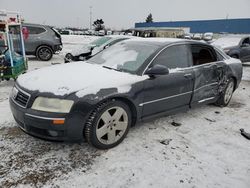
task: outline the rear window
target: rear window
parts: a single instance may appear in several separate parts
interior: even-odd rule
[[[46,30],[45,29],[41,27],[27,26],[26,27],[28,30],[29,34],[32,34],[30,35],[34,34],[33,35],[38,34],[44,33]]]

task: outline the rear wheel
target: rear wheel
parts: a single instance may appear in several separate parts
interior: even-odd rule
[[[239,59],[238,55],[233,55],[230,57],[234,58]]]
[[[53,56],[53,52],[51,48],[47,46],[41,46],[37,49],[36,54],[36,56],[39,60],[44,61],[49,61]]]
[[[124,103],[120,101],[109,101],[109,102],[102,104],[95,109],[91,114],[87,122],[85,127],[85,131],[84,131],[86,139],[90,144],[99,149],[108,149],[114,147],[123,141],[128,132],[131,125],[131,112],[128,106]]]
[[[227,86],[226,86],[224,91],[222,93],[220,97],[216,103],[219,106],[227,106],[229,103],[232,97],[234,91],[235,83],[233,78],[230,78],[228,81]]]

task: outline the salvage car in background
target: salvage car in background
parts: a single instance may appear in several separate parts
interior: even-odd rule
[[[242,65],[240,61],[229,57],[222,51],[205,43],[176,39],[163,39],[149,38],[147,39],[133,39],[122,41],[99,53],[84,63],[77,62],[49,67],[33,71],[19,77],[12,91],[10,99],[10,106],[14,117],[21,129],[30,134],[45,139],[67,141],[77,141],[85,139],[94,146],[101,149],[111,148],[119,144],[124,139],[130,128],[137,122],[187,109],[204,104],[214,103],[220,106],[227,106],[234,92],[238,87],[242,77]]]
[[[99,52],[121,41],[132,38],[131,36],[117,35],[110,35],[108,36],[99,38],[87,45],[86,45],[79,49],[74,50],[73,52],[69,53],[66,54],[64,60],[65,63],[68,63],[72,61],[82,61],[86,60],[90,58]]]
[[[213,46],[217,46],[223,49],[225,53],[234,58],[240,59],[243,62],[250,62],[250,36],[242,36],[232,35],[234,36],[229,36],[221,38],[220,38],[211,44],[215,45]]]
[[[44,61],[48,61],[52,58],[55,53],[62,50],[62,45],[61,36],[57,30],[49,26],[42,25],[36,24],[22,23],[23,28],[24,40],[26,52],[27,55],[35,55],[39,60]]]

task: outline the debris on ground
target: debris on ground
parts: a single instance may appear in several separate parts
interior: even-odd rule
[[[160,143],[164,145],[169,145],[169,143],[173,140],[171,139],[164,139],[166,140],[161,140]]]
[[[220,114],[220,112],[219,111],[215,111],[215,114]]]
[[[176,127],[183,125],[180,123],[178,123],[174,121],[170,124],[172,125]]]
[[[149,127],[149,130],[155,130],[157,128],[155,127]]]
[[[213,123],[217,121],[207,118],[205,118],[206,120]]]
[[[250,140],[250,133],[246,133],[244,129],[240,129],[241,135],[245,137],[245,138]]]

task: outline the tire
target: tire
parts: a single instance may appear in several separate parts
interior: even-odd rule
[[[65,56],[64,61],[65,59],[65,63],[70,63],[73,59],[74,58],[72,54],[71,53],[67,53]]]
[[[235,85],[234,79],[232,78],[231,77],[228,81],[224,91],[222,93],[218,100],[217,99],[216,105],[223,107],[227,106],[229,103],[232,97],[234,91]]]
[[[239,59],[238,55],[233,55],[230,57],[234,58]]]
[[[53,52],[51,48],[47,46],[40,46],[36,51],[36,56],[39,60],[43,61],[47,61],[51,60],[51,59],[53,56]]]
[[[99,149],[109,149],[116,146],[122,142],[126,136],[128,132],[131,125],[132,119],[130,108],[124,103],[120,101],[113,100],[101,104],[95,108],[95,109],[90,115],[85,125],[84,133],[86,139],[88,143],[95,147]]]

